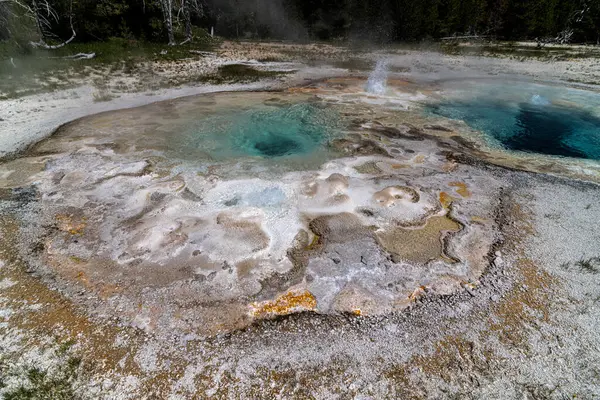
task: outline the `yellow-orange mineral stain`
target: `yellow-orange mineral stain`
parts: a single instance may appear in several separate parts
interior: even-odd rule
[[[443,171],[447,173],[449,172],[453,172],[458,168],[458,164],[454,162],[447,162],[441,167],[442,171]]]
[[[59,214],[56,218],[58,222],[58,229],[64,232],[68,232],[72,235],[82,235],[84,229],[86,225],[85,219],[87,218],[83,218],[79,221],[75,221],[71,216]]]
[[[420,286],[414,290],[408,297],[409,301],[414,302],[416,301],[424,295],[425,295],[426,291],[426,287],[424,286]]]
[[[307,290],[300,291],[291,291],[279,296],[273,300],[258,303],[256,302],[251,304],[251,315],[255,317],[261,317],[292,314],[292,313],[304,311],[315,311],[317,304],[317,302],[314,296]]]
[[[409,166],[402,164],[393,164],[390,166],[394,169],[399,169],[406,168]]]
[[[444,192],[440,192],[439,196],[439,200],[443,208],[447,209],[449,207],[453,200],[453,197],[448,194],[449,193]]]
[[[388,82],[389,85],[398,86],[406,86],[410,85],[410,82],[406,80],[396,79],[389,79]],[[420,92],[422,92],[421,89]]]
[[[306,250],[312,250],[316,249],[319,245],[320,241],[320,236],[315,234],[312,239],[310,245],[309,243],[307,247],[306,245]]]
[[[465,183],[461,182],[450,182],[448,185],[452,187],[456,187],[456,193],[465,198],[469,197],[471,196],[471,192],[467,189],[467,185]]]
[[[426,156],[424,155],[417,155],[414,159],[413,163],[414,162],[416,164],[423,164],[426,158]]]
[[[476,288],[476,284],[472,282],[468,282],[464,281],[460,283],[462,284],[462,286],[468,289],[472,290]]]
[[[77,280],[81,282],[84,286],[88,288],[92,287],[92,286],[87,275],[82,271],[78,271],[76,274],[76,276]]]

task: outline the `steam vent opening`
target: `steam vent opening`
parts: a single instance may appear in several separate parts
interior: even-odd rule
[[[259,141],[254,143],[254,149],[258,151],[262,155],[269,157],[277,157],[286,155],[294,153],[300,150],[301,148],[300,144],[294,140],[284,137],[280,137],[276,134],[272,135],[264,140]]]

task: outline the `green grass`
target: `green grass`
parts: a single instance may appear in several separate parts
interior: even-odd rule
[[[106,41],[89,43],[73,43],[56,50],[34,49],[26,45],[19,45],[13,42],[0,42],[0,99],[15,98],[30,94],[68,88],[77,84],[76,79],[89,77],[92,72],[102,70],[108,73],[118,73],[129,75],[137,73],[140,63],[150,61],[167,62],[198,57],[198,55],[191,53],[190,50],[209,51],[219,45],[219,41],[204,37],[182,45],[170,46],[165,44],[115,38]],[[96,53],[95,58],[88,60],[75,60],[63,58],[79,53]]]
[[[74,357],[68,357],[57,369],[51,372],[43,370],[37,367],[32,367],[22,372],[20,377],[23,382],[22,384],[3,393],[3,399],[8,400],[71,400],[77,398],[74,388],[74,384],[81,364],[81,359]]]
[[[332,65],[337,68],[347,69],[351,71],[368,71],[373,69],[375,64],[373,61],[359,58],[350,58],[345,60],[337,61],[332,62]]]
[[[242,83],[255,82],[261,79],[273,78],[290,73],[292,71],[269,71],[261,70],[242,64],[229,64],[219,67],[216,73],[211,75],[197,77],[197,82],[204,82],[213,84],[236,83]]]
[[[218,73],[223,79],[242,80],[246,79],[253,80],[258,79],[278,76],[283,73],[280,71],[269,71],[259,70],[249,66],[241,64],[231,64],[227,65],[224,65],[218,68]]]
[[[458,42],[446,42],[440,44],[439,50],[445,54],[466,56],[471,55],[482,55],[490,57],[499,57],[546,60],[564,60],[590,58],[596,58],[600,57],[600,52],[596,49],[591,47],[586,49],[574,48],[567,46],[545,46],[541,47],[521,45],[516,44],[512,42],[483,42],[479,44],[469,45],[462,45]]]
[[[7,400],[35,400],[39,399],[66,400],[70,400],[75,398],[75,394],[73,390],[72,385],[69,379],[64,377],[56,378],[49,377],[47,373],[36,368],[32,368],[27,373],[27,377],[30,383],[28,386],[22,386],[5,394],[4,398]]]
[[[279,62],[284,61],[281,57],[271,56],[268,56],[260,58],[256,61],[263,62]]]
[[[29,57],[42,58],[63,57],[79,53],[96,53],[96,58],[88,62],[101,63],[111,63],[120,61],[126,58],[149,59],[147,58],[174,60],[190,56],[189,50],[196,50],[207,51],[211,50],[221,42],[217,39],[213,39],[209,36],[196,37],[193,41],[183,45],[169,46],[164,43],[151,42],[118,38],[113,38],[103,41],[84,43],[73,43],[55,50],[39,49],[9,41],[0,42],[0,61],[7,60],[11,58],[20,59]],[[162,50],[167,50],[167,54],[160,54]],[[64,62],[58,59],[58,63]]]

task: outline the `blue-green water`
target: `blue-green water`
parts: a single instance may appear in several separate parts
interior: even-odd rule
[[[600,95],[592,92],[570,89],[528,84],[489,84],[483,83],[477,86],[471,86],[469,91],[462,90],[448,97],[439,103],[428,105],[428,111],[437,115],[464,121],[471,127],[489,135],[492,143],[511,150],[588,159],[600,159],[600,113]]]
[[[198,120],[184,133],[183,142],[178,144],[184,148],[199,150],[206,152],[216,159],[237,157],[246,157],[275,158],[306,155],[318,149],[338,133],[339,117],[331,110],[308,102],[278,107],[268,107],[262,106],[240,111],[230,110],[223,113]]]

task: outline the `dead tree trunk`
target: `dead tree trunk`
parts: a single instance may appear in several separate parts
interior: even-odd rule
[[[165,27],[168,37],[169,45],[172,46],[176,44],[175,42],[173,28],[173,7],[172,0],[159,0],[163,14]]]
[[[186,43],[192,40],[192,28],[191,19],[190,0],[181,0],[181,7],[183,14],[184,21],[185,27],[185,39],[183,43],[181,44]]]
[[[204,0],[180,0],[180,3],[178,13],[183,15],[185,35],[185,40],[180,44],[184,44],[193,40],[192,23],[192,19],[191,21],[193,15],[200,17],[204,16]],[[179,21],[179,18],[176,19]]]

